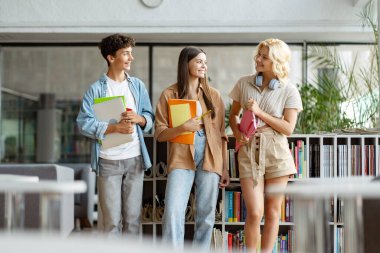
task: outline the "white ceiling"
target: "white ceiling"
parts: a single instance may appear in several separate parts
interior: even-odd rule
[[[278,32],[270,33],[205,33],[132,33],[131,35],[136,38],[137,43],[254,43],[270,37],[276,37],[288,42],[301,42],[305,41],[314,42],[318,42],[322,41],[326,42],[370,42],[374,41],[373,34],[370,32],[359,32],[314,32],[310,33],[306,32],[294,32],[282,33]],[[86,43],[99,42],[104,37],[111,33],[0,33],[0,43]]]
[[[372,32],[368,29],[363,29],[359,16],[368,0],[289,0],[285,1],[273,0],[260,1],[248,0],[231,1],[227,0],[192,0],[190,4],[185,1],[164,0],[158,8],[148,8],[139,0],[100,0],[95,3],[91,0],[48,0],[18,1],[12,0],[0,0],[0,43],[34,43],[45,42],[49,43],[92,42],[97,42],[105,36],[114,33],[126,33],[135,37],[137,42],[144,43],[254,43],[270,37],[276,37],[289,42],[317,41],[338,42],[373,42]]]

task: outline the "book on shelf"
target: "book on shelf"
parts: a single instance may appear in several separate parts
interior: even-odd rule
[[[294,221],[293,216],[294,211],[293,206],[293,198],[291,197],[289,197],[289,222],[293,222]]]
[[[247,251],[245,234],[244,230],[239,230],[235,231],[225,231],[224,238],[225,238],[224,245],[225,252],[245,252]],[[276,236],[274,246],[272,252],[285,252],[294,253],[294,234],[293,230],[288,230],[284,234],[280,234]],[[259,235],[258,242],[256,249],[256,253],[261,251],[261,235]]]
[[[124,96],[114,96],[116,97],[95,98],[93,106],[94,114],[98,121],[102,121],[111,124],[115,124],[119,122],[121,118],[121,115],[126,109],[124,101]],[[105,135],[105,139],[101,140],[101,144],[103,148],[110,148],[115,147],[133,140],[132,134],[111,133]]]
[[[226,221],[230,222],[234,222],[234,216],[233,207],[234,209],[233,193],[232,191],[226,191],[228,198],[227,196],[228,204],[228,220]]]
[[[228,248],[228,252],[232,252],[233,248],[233,235],[230,233],[228,233],[227,236],[227,242]]]
[[[173,128],[183,124],[188,120],[196,116],[196,100],[178,99],[168,99],[169,117],[169,127]],[[172,142],[186,144],[194,144],[195,132],[186,132],[168,141]]]
[[[236,158],[236,154],[234,149],[229,149],[228,152],[228,156],[230,176],[232,178],[237,178],[238,176],[238,172],[236,164],[237,163]]]
[[[241,211],[240,218],[241,220],[239,221],[245,222],[246,218],[246,213],[247,213],[246,209],[246,205],[243,197],[243,194],[241,194]]]
[[[231,188],[231,189],[225,191],[225,199],[224,203],[225,217],[225,222],[243,222],[245,221],[246,213],[246,209],[242,194],[240,189],[235,189]]]
[[[241,215],[241,193],[242,192],[237,191],[233,192],[233,201],[234,205],[233,210],[234,215],[233,220],[235,222],[240,222],[241,220],[240,213]]]
[[[307,156],[309,151],[307,146],[303,140],[298,140],[295,142],[290,142],[290,151],[292,155],[294,160],[295,166],[297,172],[295,176],[297,178],[306,178],[307,176],[307,168],[306,170],[307,164]],[[309,175],[311,175],[310,173],[309,171]]]
[[[320,177],[320,153],[319,144],[310,144],[309,147],[309,177],[313,178],[314,177]]]

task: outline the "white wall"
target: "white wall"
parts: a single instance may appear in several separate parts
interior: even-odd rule
[[[371,33],[363,31],[358,15],[366,0],[191,0],[164,0],[158,8],[148,8],[139,0],[12,0],[0,0],[0,42],[33,41],[89,42],[97,41],[106,34],[117,32],[127,33],[136,36],[139,42],[255,42],[270,36],[280,37],[288,42],[293,42],[306,40],[313,41],[371,41]]]

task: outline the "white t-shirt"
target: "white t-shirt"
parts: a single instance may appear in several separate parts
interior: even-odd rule
[[[141,155],[140,143],[137,132],[137,127],[135,124],[134,131],[132,135],[133,141],[114,147],[106,149],[100,148],[100,157],[104,159],[113,160],[120,160],[132,158]],[[124,96],[126,104],[126,107],[131,109],[136,112],[136,104],[133,96],[129,88],[127,79],[120,83],[115,81],[111,79],[107,76],[107,96]]]
[[[199,100],[197,100],[196,103],[197,107],[196,105],[196,117],[200,117],[202,114],[202,109],[201,104]],[[199,124],[203,124],[203,119],[200,119]]]

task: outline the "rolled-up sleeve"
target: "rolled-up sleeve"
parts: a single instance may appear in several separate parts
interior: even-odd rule
[[[234,86],[232,90],[230,91],[229,96],[233,101],[237,101],[237,102],[241,103],[241,80],[239,80]]]
[[[163,92],[160,97],[158,102],[156,106],[156,110],[155,129],[155,133],[154,135],[155,139],[159,139],[158,138],[162,132],[168,128],[169,128],[168,113],[168,105],[167,103],[168,99],[164,92]]]
[[[143,83],[141,81],[140,86],[141,91],[140,94],[142,103],[141,114],[145,119],[146,121],[146,123],[144,127],[142,127],[143,132],[146,133],[150,131],[152,129],[155,116],[154,118],[154,116],[153,111],[149,97],[148,93]]]
[[[94,114],[93,108],[94,94],[94,89],[90,89],[84,94],[81,107],[76,120],[78,128],[80,133],[90,138],[101,140],[105,138],[104,134],[108,126],[108,122],[101,122],[97,120]]]
[[[218,117],[220,129],[220,133],[222,140],[229,142],[228,141],[228,136],[226,135],[225,126],[225,105],[221,97],[219,92],[218,91],[218,96],[216,100],[217,102],[216,106],[218,107],[220,111],[219,115],[217,115]]]
[[[225,105],[221,97],[219,97],[219,108],[221,108],[220,123],[220,134],[222,141],[222,153],[223,165],[223,169],[228,171],[227,154],[227,149],[228,137],[226,133],[225,124]]]

